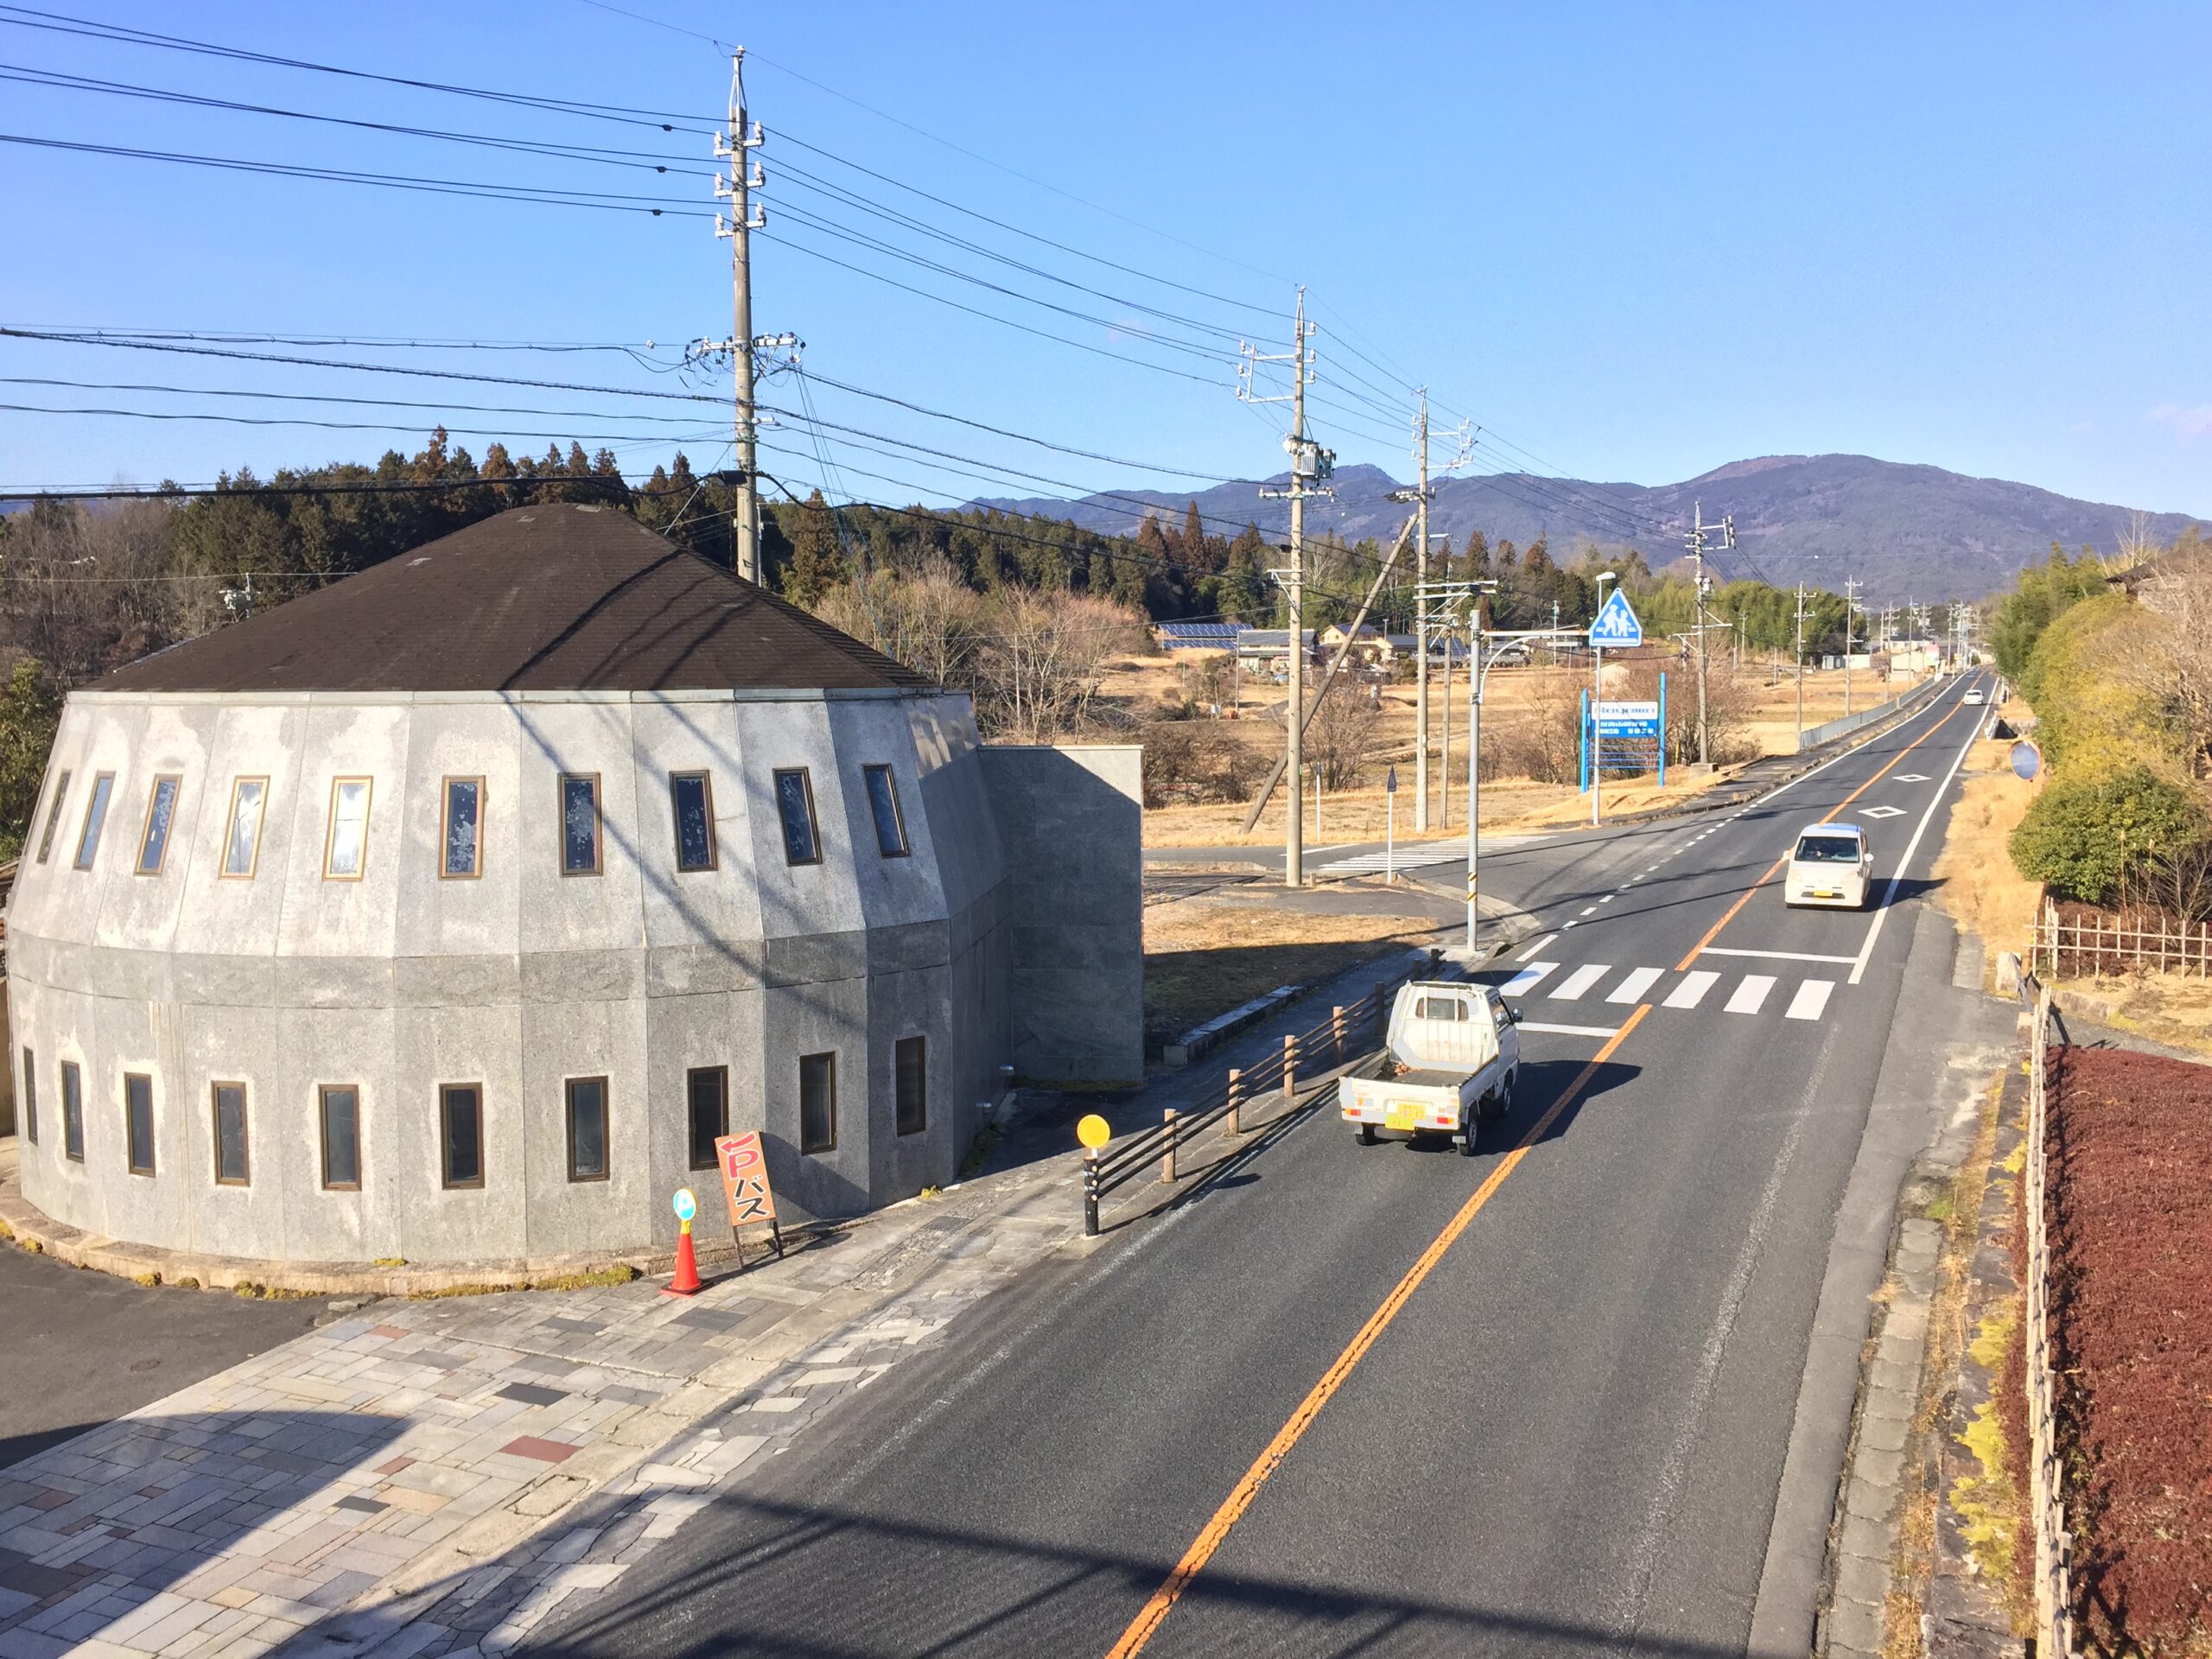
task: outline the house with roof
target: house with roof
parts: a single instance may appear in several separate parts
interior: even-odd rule
[[[1232,622],[1205,622],[1170,621],[1156,625],[1154,638],[1163,651],[1227,653],[1235,650],[1241,626]]]
[[[1010,1077],[1133,1078],[1142,1075],[1139,750],[986,747],[968,700],[608,508],[565,504],[517,509],[117,671],[67,698],[8,911],[8,996],[19,1073],[22,1195],[50,1217],[92,1234],[179,1251],[289,1262],[543,1265],[667,1247],[678,1187],[717,1202],[716,1141],[757,1129],[785,1215],[842,1216],[950,1181]]]

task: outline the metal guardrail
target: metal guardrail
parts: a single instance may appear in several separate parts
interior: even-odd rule
[[[1878,706],[1806,729],[1799,739],[1797,752],[1802,753],[1900,712],[1916,699],[1951,682],[1942,677],[1925,683]]]
[[[2044,1657],[2075,1656],[2072,1613],[2071,1535],[2067,1528],[2062,1487],[2063,1456],[2057,1444],[2048,1297],[2050,1262],[2046,1219],[2048,1111],[2047,1066],[2051,1021],[2051,992],[2031,980],[2024,982],[2023,995],[2033,997],[2025,1179],[2027,1255],[2025,1363],[2030,1440],[2030,1494],[2035,1548],[2036,1649]]]
[[[1380,1044],[1397,991],[1406,983],[1436,974],[1442,952],[1432,949],[1426,967],[1390,978],[1352,1004],[1333,1007],[1328,1018],[1306,1032],[1286,1034],[1281,1049],[1255,1067],[1229,1069],[1221,1084],[1186,1109],[1166,1109],[1162,1123],[1086,1151],[1082,1176],[1085,1235],[1097,1236],[1099,1199],[1157,1167],[1160,1182],[1172,1185],[1177,1179],[1178,1151],[1220,1122],[1231,1138],[1243,1135],[1241,1114],[1246,1104],[1279,1092],[1287,1106],[1297,1103],[1298,1077],[1307,1068],[1338,1069]],[[1332,1078],[1313,1094],[1335,1087]]]

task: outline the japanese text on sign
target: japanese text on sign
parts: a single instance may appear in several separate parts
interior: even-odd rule
[[[751,1225],[772,1224],[777,1217],[759,1131],[717,1138],[715,1146],[733,1230]]]

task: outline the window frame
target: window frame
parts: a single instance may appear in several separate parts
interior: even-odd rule
[[[220,1187],[248,1187],[252,1184],[248,1088],[243,1080],[210,1079],[211,1119],[213,1135],[214,1184]],[[243,1173],[234,1178],[223,1174],[221,1095],[226,1089],[234,1089],[238,1092],[239,1146]]]
[[[483,1087],[480,1083],[438,1084],[440,1140],[439,1151],[442,1191],[474,1191],[485,1188],[487,1163],[484,1136]],[[465,1091],[474,1098],[477,1172],[473,1179],[456,1180],[452,1178],[451,1137],[452,1096]]]
[[[168,848],[175,832],[177,810],[181,802],[182,775],[175,773],[159,773],[153,777],[143,825],[140,847],[132,868],[134,875],[160,877],[164,868]],[[153,832],[155,812],[164,785],[172,786],[168,820],[163,830],[158,854],[149,868],[146,860],[147,844]]]
[[[54,793],[48,804],[45,825],[41,836],[35,863],[43,866],[48,862],[54,837],[73,776],[73,768],[63,768],[60,772]]]
[[[347,774],[333,776],[328,803],[323,862],[324,880],[359,881],[365,878],[370,827],[372,822],[373,777],[365,775]],[[339,823],[339,802],[343,786],[358,784],[361,785],[364,805],[361,821],[361,836],[356,868],[351,872],[333,871],[331,859],[335,848],[335,836]]]
[[[564,1078],[564,1124],[567,1154],[568,1178],[570,1184],[595,1184],[610,1180],[612,1168],[610,1079],[605,1075]],[[599,1105],[601,1167],[595,1173],[580,1173],[577,1161],[576,1129],[576,1091],[579,1085],[595,1085],[599,1091]]]
[[[912,857],[911,838],[904,817],[893,766],[887,763],[863,765],[863,791],[867,795],[880,855],[886,859]],[[884,826],[873,787],[873,780],[880,777],[883,783],[899,843],[895,850],[884,847]]]
[[[717,1169],[718,1162],[713,1142],[729,1134],[729,1068],[726,1064],[687,1068],[685,1090],[688,1167],[693,1171]],[[696,1086],[698,1078],[712,1076],[717,1082],[717,1133],[708,1139],[705,1160],[699,1158]]]
[[[772,794],[789,868],[821,865],[824,860],[818,811],[811,787],[810,768],[804,766],[773,769],[772,775]],[[784,813],[783,779],[795,776],[800,780],[806,813],[811,851],[809,856],[793,856],[789,823]]]
[[[442,779],[438,874],[440,880],[474,880],[481,878],[484,858],[485,820],[487,791],[484,775],[448,775]],[[452,839],[454,790],[461,785],[474,787],[475,812],[470,850],[470,868],[463,871],[452,868]]]
[[[264,832],[270,781],[266,775],[234,775],[228,813],[224,824],[224,846],[216,879],[251,881],[257,875],[260,842]],[[256,784],[260,786],[260,799],[256,810],[247,868],[241,872],[230,869],[230,858],[238,821],[239,793],[244,786]]]
[[[40,1128],[38,1116],[35,1055],[32,1047],[26,1043],[20,1048],[22,1068],[25,1132],[28,1143],[34,1146],[40,1144]]]
[[[86,1161],[81,1065],[76,1060],[64,1059],[60,1062],[62,1099],[64,1156],[66,1160],[81,1164]]]
[[[360,1113],[361,1091],[359,1085],[348,1084],[317,1084],[318,1128],[321,1159],[321,1189],[327,1192],[357,1192],[362,1191]],[[331,1179],[329,1096],[334,1093],[347,1093],[353,1096],[352,1142],[354,1179],[347,1183]]]
[[[715,826],[711,771],[705,768],[669,772],[670,798],[677,874],[712,873],[719,869],[719,839]],[[682,808],[677,792],[679,784],[696,780],[701,786],[705,813],[704,818],[707,839],[705,863],[686,864],[684,856]]]
[[[798,1056],[798,1080],[799,1150],[808,1155],[836,1151],[837,1144],[837,1050]],[[809,1134],[806,1084],[810,1062],[823,1062],[828,1083],[828,1139],[819,1141],[810,1141]]]
[[[79,846],[73,858],[73,868],[80,871],[92,870],[104,831],[105,823],[117,773],[111,771],[95,774],[92,791],[87,801],[79,837]]]
[[[561,872],[563,877],[602,875],[605,870],[602,806],[602,780],[601,773],[563,772],[556,775],[557,832]],[[588,783],[590,791],[592,830],[591,835],[592,863],[588,867],[570,867],[569,855],[568,787],[574,783]]]
[[[928,1039],[925,1033],[917,1033],[895,1039],[893,1049],[894,1131],[899,1137],[925,1133],[928,1126]],[[918,1081],[917,1112],[911,1125],[907,1120],[906,1091],[903,1087],[906,1074],[906,1054],[910,1046],[918,1046],[918,1062],[914,1072]]]
[[[154,1179],[157,1174],[157,1155],[153,1142],[156,1136],[153,1094],[153,1080],[150,1073],[126,1071],[123,1074],[125,1114],[127,1173]],[[143,1084],[145,1104],[146,1144],[143,1147],[147,1160],[143,1166],[137,1161],[140,1150],[135,1103],[132,1098],[132,1084]]]

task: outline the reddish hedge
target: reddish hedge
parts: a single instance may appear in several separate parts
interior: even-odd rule
[[[2174,1653],[2212,1635],[2212,1067],[2115,1050],[2054,1050],[2049,1146],[2054,1189],[2050,1213],[2060,1443],[2069,1453],[2068,1520],[2075,1535],[2076,1611],[2088,1637],[2111,1650]]]

